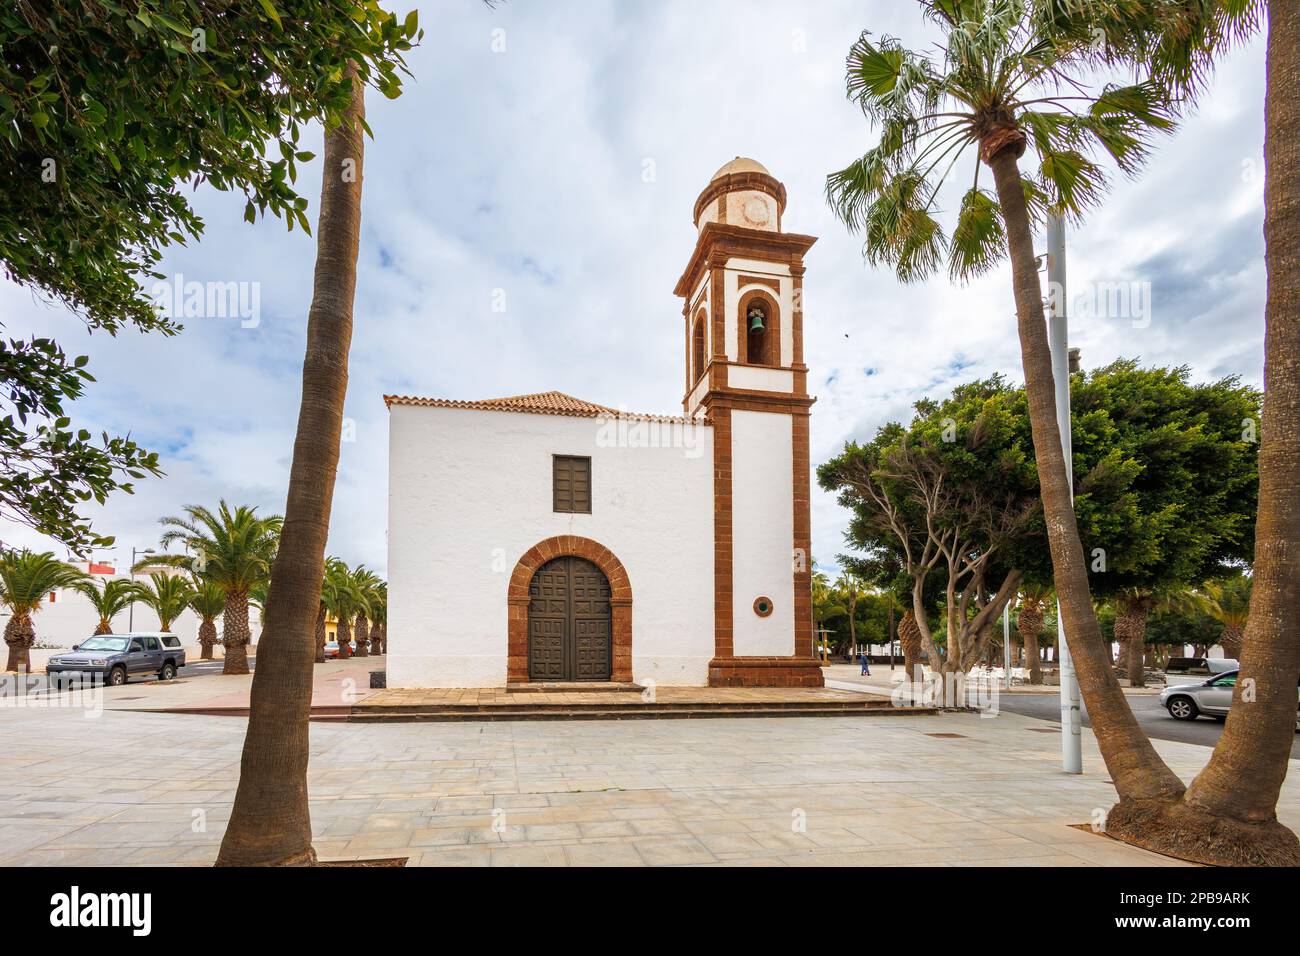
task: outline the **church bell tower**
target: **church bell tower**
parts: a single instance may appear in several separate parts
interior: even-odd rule
[[[782,231],[786,188],[755,160],[738,157],[718,170],[695,202],[694,219],[699,239],[674,292],[685,302],[685,414],[711,422],[714,436],[714,656],[709,665],[710,686],[823,686],[821,667],[814,657],[811,588],[809,418],[814,399],[808,395],[803,348],[803,258],[816,238]]]

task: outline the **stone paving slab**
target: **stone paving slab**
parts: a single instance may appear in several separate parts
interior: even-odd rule
[[[610,690],[591,692],[560,690],[521,694],[502,687],[478,688],[392,688],[370,694],[357,704],[357,710],[391,707],[416,708],[434,708],[450,706],[505,707],[516,709],[542,705],[590,705],[635,704],[651,701],[667,704],[744,705],[840,702],[859,703],[866,699],[888,700],[888,695],[854,689],[811,688],[727,688],[665,686],[649,689],[645,692]]]
[[[383,725],[347,723],[312,725],[310,787],[317,852],[325,859],[409,856],[409,865],[484,866],[539,865],[955,865],[1179,865],[1174,861],[1075,828],[1116,799],[1089,732],[1084,731],[1085,775],[1063,775],[1055,737],[1031,732],[1043,722],[1004,713],[995,718],[949,712],[919,720],[870,721],[847,717],[622,722],[481,722]],[[114,711],[90,719],[74,710],[0,710],[0,865],[208,865],[214,861],[234,797],[245,719]],[[1154,745],[1186,780],[1209,760],[1209,748],[1158,740]],[[1278,813],[1291,828],[1300,828],[1300,774],[1290,774]]]

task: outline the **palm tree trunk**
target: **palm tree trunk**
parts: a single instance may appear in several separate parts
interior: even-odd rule
[[[1134,717],[1114,675],[1092,602],[1056,417],[1054,384],[1042,297],[1035,260],[1033,236],[1014,143],[989,156],[986,150],[983,157],[993,171],[1006,229],[1032,433],[1057,594],[1078,678],[1100,749],[1121,801],[1175,800],[1185,791],[1182,782],[1163,762]]]
[[[100,619],[93,634],[95,636],[113,635],[111,621],[104,619]]]
[[[345,618],[341,618],[337,623],[336,632],[336,640],[338,644],[338,659],[342,660],[352,657],[351,644],[352,637],[350,624]]]
[[[241,675],[250,673],[247,660],[247,646],[252,638],[249,623],[249,605],[247,592],[232,591],[227,594],[223,615],[222,641],[224,653],[223,675]]]
[[[357,648],[356,657],[365,657],[369,656],[369,639],[370,641],[368,619],[364,614],[358,614],[356,619],[355,630],[355,637]]]
[[[1025,660],[1029,671],[1029,685],[1042,685],[1041,658],[1039,648],[1039,639],[1044,628],[1043,616],[1040,604],[1036,601],[1026,601],[1022,606],[1018,616],[1017,627],[1023,643]]]
[[[898,626],[898,634],[904,658],[904,671],[908,681],[917,682],[923,679],[922,656],[922,650],[919,629],[916,623],[913,611],[906,610]]]
[[[324,649],[327,641],[326,610],[324,604],[320,604],[317,613],[314,634],[316,648],[315,663],[326,663]]]
[[[198,634],[201,652],[200,660],[213,660],[213,646],[218,640],[217,630],[213,620],[204,618],[201,622]]]
[[[1126,676],[1130,687],[1145,687],[1145,665],[1144,656],[1148,611],[1151,599],[1145,595],[1124,595],[1117,603],[1114,631],[1116,640],[1120,643],[1122,656],[1125,662]]]
[[[1225,657],[1233,659],[1240,660],[1243,641],[1243,629],[1235,623],[1224,627],[1219,639],[1219,644],[1223,649]]]
[[[272,570],[264,635],[265,648],[254,675],[238,790],[218,858],[218,865],[309,865],[315,862],[307,786],[314,650],[313,632],[318,612],[346,394],[361,213],[364,102],[362,85],[352,65],[348,66],[354,92],[337,128],[326,130],[313,299],[309,310],[301,403],[280,544]]]
[[[1249,617],[1242,642],[1240,674],[1226,725],[1208,764],[1190,786],[1183,805],[1204,825],[1205,843],[1213,845],[1218,861],[1294,867],[1300,864],[1300,840],[1276,820],[1275,811],[1294,739],[1300,652],[1300,504],[1295,490],[1300,487],[1300,7],[1293,2],[1270,2],[1267,62],[1265,224],[1268,285],[1266,305],[1265,383],[1259,464],[1260,483],[1253,584]],[[1243,697],[1248,687],[1254,700]]]
[[[7,671],[29,672],[30,668],[30,659],[29,650],[35,641],[34,625],[30,614],[14,613],[5,627],[4,639],[8,647]]]

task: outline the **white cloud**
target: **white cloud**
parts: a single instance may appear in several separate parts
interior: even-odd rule
[[[738,153],[760,159],[789,189],[786,229],[821,236],[808,258],[806,330],[811,389],[820,396],[811,421],[814,464],[908,411],[912,401],[993,371],[1021,378],[1008,273],[1004,269],[961,289],[940,278],[908,288],[862,263],[859,243],[833,218],[822,198],[824,177],[873,145],[873,131],[843,93],[843,57],[861,29],[898,34],[919,47],[932,35],[913,5],[894,2],[671,2],[635,5],[575,0],[485,8],[472,2],[442,5],[410,63],[415,78],[396,102],[371,94],[367,110],[377,137],[366,145],[363,231],[347,411],[356,424],[356,440],[343,446],[329,549],[347,560],[385,569],[387,420],[380,397],[385,391],[476,398],[557,388],[594,401],[649,411],[678,411],[683,383],[680,303],[671,292],[693,246],[692,205],[714,169]],[[158,516],[222,496],[280,511],[296,419],[314,245],[274,222],[243,224],[241,198],[200,190],[195,196],[208,227],[203,241],[171,251],[164,268],[198,280],[260,282],[262,318],[255,330],[231,320],[194,320],[178,338],[85,336],[75,318],[33,303],[27,292],[0,284],[6,335],[45,332],[90,355],[98,381],[74,410],[79,424],[133,434],[163,454],[166,479],[142,481],[135,497],[115,496],[96,520],[125,547],[156,544]],[[1160,149],[1140,180],[1116,182],[1111,197],[1070,240],[1071,283],[1129,278],[1153,282],[1154,320],[1146,330],[1117,322],[1075,323],[1073,336],[1089,366],[1132,354],[1150,363],[1190,364],[1199,376],[1261,377],[1263,279],[1261,226],[1262,138],[1263,52],[1257,42],[1231,57],[1203,109]],[[828,495],[814,496],[814,551],[825,564],[840,550],[845,516]],[[315,214],[319,159],[299,179]],[[27,531],[6,526],[0,535],[9,542],[34,541]],[[492,52],[493,29],[504,29],[506,52]],[[506,312],[493,312],[494,290],[505,290]]]

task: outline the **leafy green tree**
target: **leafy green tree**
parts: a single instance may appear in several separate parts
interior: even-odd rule
[[[161,631],[169,631],[173,623],[189,606],[194,593],[194,586],[188,578],[180,574],[167,574],[160,572],[155,572],[149,575],[149,583],[143,587],[140,597],[140,601],[150,607],[158,617]]]
[[[1072,401],[1076,506],[1085,549],[1090,558],[1090,585],[1095,598],[1116,602],[1115,635],[1127,654],[1126,668],[1131,685],[1142,686],[1147,615],[1163,594],[1183,592],[1252,559],[1257,505],[1259,392],[1233,377],[1210,383],[1190,383],[1188,368],[1139,368],[1134,360],[1121,360],[1099,369],[1072,377]]]
[[[1022,556],[1043,562],[1043,548],[1034,549],[1029,542],[1042,531],[1037,516],[1037,486],[1023,393],[996,377],[962,386],[945,402],[926,400],[916,403],[916,414],[909,426],[887,424],[868,445],[847,444],[842,455],[818,467],[820,485],[839,494],[839,502],[854,511],[847,540],[879,564],[879,573],[887,576],[897,567],[909,582],[912,620],[933,673],[963,674],[983,658],[991,636],[991,625],[1024,577]],[[941,640],[931,631],[930,608],[942,609]]]
[[[7,671],[27,672],[30,666],[29,652],[36,639],[33,617],[42,607],[47,595],[59,589],[73,587],[87,576],[77,568],[56,559],[52,553],[0,549],[0,603],[9,609],[11,616],[5,627],[4,639],[8,647]]]
[[[166,516],[159,521],[165,529],[160,539],[164,549],[175,543],[182,544],[188,553],[150,556],[142,565],[164,564],[189,570],[220,587],[225,596],[222,638],[224,653],[223,674],[248,674],[247,646],[250,642],[249,603],[251,590],[268,578],[277,547],[282,519],[278,516],[259,517],[255,508],[242,506],[232,509],[223,499],[215,512],[203,506],[187,505],[182,516]]]
[[[109,579],[100,583],[91,578],[85,578],[73,584],[73,588],[87,598],[98,616],[98,622],[94,635],[108,635],[113,633],[112,619],[135,603],[143,601],[146,592],[143,585],[127,579]]]
[[[157,268],[166,245],[198,237],[204,226],[184,193],[199,182],[246,195],[245,219],[269,213],[308,230],[307,201],[294,190],[298,164],[313,157],[297,147],[302,128],[315,120],[336,125],[350,101],[354,76],[391,97],[401,91],[402,55],[419,35],[414,12],[402,20],[370,0],[238,0],[216,4],[192,0],[85,0],[77,3],[16,3],[0,12],[0,265],[9,278],[78,313],[89,329],[115,334],[126,327],[172,335],[180,329],[173,319],[159,314],[141,282],[162,277]],[[111,543],[75,513],[78,505],[131,489],[130,479],[159,473],[156,457],[125,437],[95,440],[84,430],[72,428],[63,408],[91,381],[83,356],[71,360],[48,338],[0,342],[0,512],[81,551]]]
[[[1033,231],[1051,213],[1078,220],[1104,196],[1105,174],[1093,156],[1107,155],[1123,173],[1139,169],[1154,135],[1173,128],[1172,98],[1161,84],[1144,81],[1100,88],[1087,85],[1098,57],[1090,23],[1057,13],[1053,4],[1028,0],[922,0],[918,5],[943,35],[932,53],[916,53],[891,36],[875,41],[867,32],[851,47],[847,67],[848,94],[881,129],[879,144],[827,180],[828,199],[842,221],[864,235],[867,260],[892,266],[902,281],[924,280],[943,266],[957,280],[983,274],[1007,257],[1010,265],[1036,464],[1052,558],[1054,582],[1094,731],[1123,801],[1168,800],[1183,793],[1182,781],[1163,763],[1126,704],[1101,639],[1055,416],[1055,392]],[[939,187],[969,147],[978,153],[970,187],[961,198],[951,235],[940,225],[937,208]],[[994,190],[980,187],[981,162],[992,175]],[[1030,176],[1020,167],[1029,153]]]

